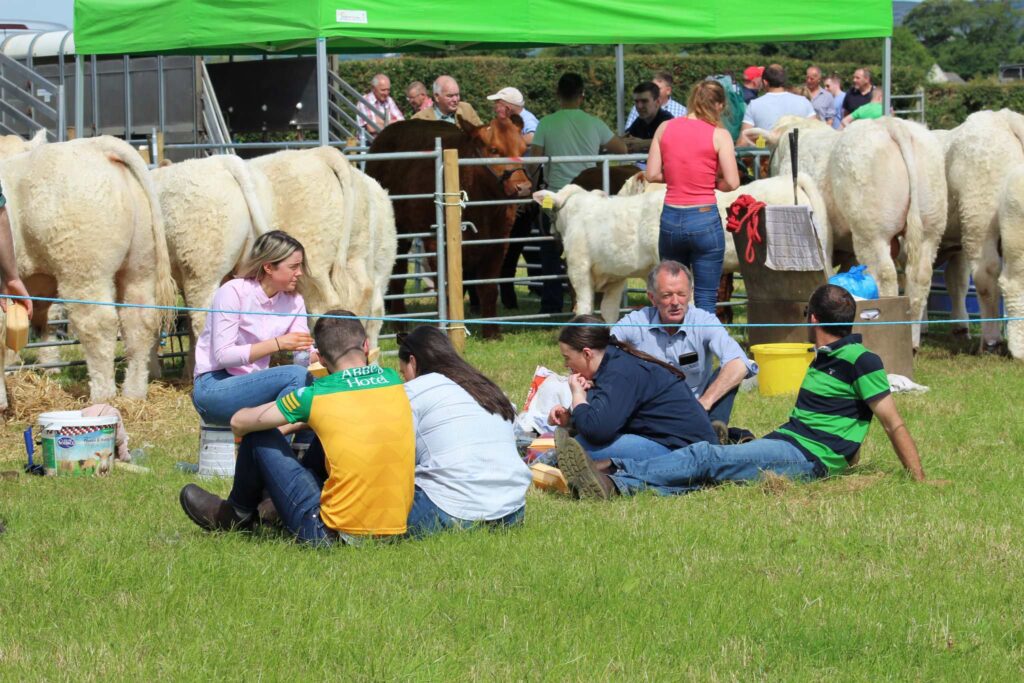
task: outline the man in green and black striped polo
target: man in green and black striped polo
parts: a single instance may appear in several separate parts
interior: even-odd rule
[[[650,488],[664,494],[680,494],[720,482],[757,480],[765,471],[796,479],[813,479],[835,474],[856,463],[873,415],[879,419],[902,465],[914,480],[923,481],[925,477],[915,444],[893,401],[881,359],[862,345],[860,335],[851,334],[856,307],[853,297],[842,287],[827,285],[818,288],[810,299],[807,311],[810,339],[818,351],[807,372],[788,422],[763,438],[740,445],[726,446],[699,443],[645,460],[616,459],[592,461],[581,451],[559,447],[559,464],[572,488],[582,496],[605,499]]]

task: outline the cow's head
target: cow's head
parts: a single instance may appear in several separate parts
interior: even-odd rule
[[[542,209],[550,214],[553,226],[556,232],[564,234],[559,219],[559,211],[565,207],[569,198],[575,195],[591,194],[596,196],[605,197],[609,196],[602,190],[593,190],[588,193],[586,189],[574,184],[568,184],[556,193],[549,190],[541,190],[534,192],[532,196],[535,202],[540,205]]]
[[[518,158],[525,154],[527,146],[522,134],[523,121],[518,115],[514,114],[508,118],[495,118],[487,126],[476,127],[460,118],[459,120],[465,133],[472,138],[481,157],[505,157]],[[528,197],[532,188],[532,184],[522,164],[509,164],[496,164],[487,166],[502,183],[506,195],[510,197]]]

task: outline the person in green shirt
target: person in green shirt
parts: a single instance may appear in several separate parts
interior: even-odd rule
[[[883,117],[883,93],[881,88],[875,88],[872,93],[872,97],[870,102],[863,105],[850,114],[843,118],[842,125],[844,128],[855,120],[864,119],[877,119]]]
[[[806,374],[788,422],[763,438],[731,447],[698,442],[660,456],[638,460],[619,458],[592,461],[563,428],[555,436],[559,465],[571,488],[581,496],[604,499],[650,489],[664,495],[679,494],[722,482],[756,480],[766,472],[794,479],[816,479],[840,473],[856,462],[873,416],[879,419],[901,464],[915,481],[926,479],[916,446],[891,397],[887,376],[880,358],[862,345],[860,336],[851,332],[857,304],[847,290],[834,285],[823,285],[812,294],[807,309],[810,337],[817,353]]]

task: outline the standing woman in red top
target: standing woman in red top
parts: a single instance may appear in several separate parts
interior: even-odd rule
[[[666,182],[667,192],[661,218],[659,240],[659,255],[662,260],[671,259],[687,265],[694,273],[693,302],[699,308],[714,314],[725,249],[724,233],[716,202],[715,190],[730,191],[739,187],[739,176],[732,137],[720,122],[726,103],[726,94],[719,82],[707,80],[695,84],[689,97],[687,115],[667,121],[657,129],[650,148],[645,174],[648,182]]]

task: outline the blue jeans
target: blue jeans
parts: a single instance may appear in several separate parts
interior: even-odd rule
[[[525,514],[525,505],[502,518],[482,522],[457,518],[448,514],[434,503],[419,486],[415,487],[413,504],[407,521],[408,535],[413,536],[424,536],[448,529],[464,529],[479,525],[491,527],[506,527],[522,524]]]
[[[799,449],[787,442],[774,439],[759,439],[740,445],[720,446],[702,442],[694,444],[659,457],[641,460],[611,459],[617,471],[609,475],[621,494],[625,495],[650,488],[663,495],[686,493],[698,488],[729,481],[739,482],[757,480],[765,471],[793,479],[812,479],[826,476],[826,471],[820,462],[810,462]]]
[[[243,375],[231,375],[225,369],[205,373],[195,378],[192,399],[195,408],[205,423],[215,425],[228,425],[234,413],[243,408],[258,406],[277,399],[299,388],[312,383],[312,378],[305,367],[296,365],[282,365]]]
[[[733,407],[739,389],[739,385],[737,385],[719,399],[712,407],[708,414],[709,419],[713,421],[718,420],[728,425],[730,420]],[[708,381],[708,387],[716,380],[720,372],[720,367],[711,376]]]
[[[686,265],[692,270],[694,277],[693,303],[699,308],[714,314],[716,308],[718,288],[724,259],[725,241],[722,223],[716,205],[677,208],[665,205],[662,211],[659,236],[659,256],[661,260],[671,259]]]
[[[262,498],[264,488],[268,491],[283,523],[300,542],[316,546],[329,544],[338,541],[339,534],[325,526],[319,514],[321,491],[327,476],[322,445],[318,438],[312,442],[302,464],[296,459],[286,438],[277,429],[248,433],[242,440],[238,453],[233,486],[227,500],[240,511],[255,513]]]
[[[593,444],[580,434],[575,437],[577,441],[592,460],[611,459],[621,458],[625,459],[642,460],[665,455],[671,452],[670,448],[652,440],[638,435],[630,434],[621,434],[610,442],[600,445]]]

